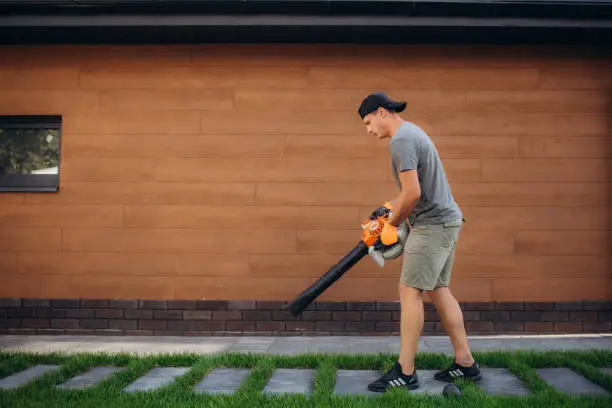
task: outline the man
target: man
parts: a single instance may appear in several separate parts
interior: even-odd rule
[[[410,232],[405,243],[399,290],[401,310],[400,327],[400,351],[398,360],[390,370],[380,378],[369,385],[371,391],[382,392],[392,387],[418,388],[419,383],[414,363],[418,342],[424,323],[423,294],[427,293],[440,315],[443,326],[452,343],[455,357],[451,365],[446,369],[435,374],[437,380],[448,382],[460,377],[480,381],[480,370],[472,355],[468,342],[460,306],[448,288],[456,245],[463,221],[463,215],[453,196],[440,158],[433,142],[421,128],[401,118],[397,113],[405,110],[406,102],[394,102],[384,93],[373,93],[363,100],[358,111],[368,133],[380,140],[390,139],[389,143],[393,175],[401,193],[389,202],[392,212],[382,232],[381,240],[384,245],[391,245],[398,240],[398,226],[403,222],[410,224]]]

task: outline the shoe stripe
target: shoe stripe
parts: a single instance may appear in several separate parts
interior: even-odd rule
[[[460,377],[464,375],[464,373],[460,370],[457,369],[455,370],[450,371],[450,374],[454,377]]]
[[[408,384],[406,380],[403,379],[405,378],[399,377],[396,378],[387,380],[387,386],[390,387],[396,387],[405,386]]]

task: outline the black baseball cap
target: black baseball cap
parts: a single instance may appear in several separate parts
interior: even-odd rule
[[[376,92],[369,95],[362,101],[360,106],[358,112],[362,120],[366,115],[367,115],[381,107],[398,112],[402,112],[406,107],[407,102],[401,101],[394,101],[387,95],[383,92]]]

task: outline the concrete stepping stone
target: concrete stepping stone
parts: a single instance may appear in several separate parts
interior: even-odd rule
[[[438,395],[442,395],[443,387],[448,384],[434,379],[434,374],[439,370],[418,370],[417,374],[419,381],[420,387],[414,390],[410,390],[409,392],[415,394]]]
[[[128,369],[124,367],[94,367],[86,372],[72,378],[68,381],[57,386],[58,389],[85,389],[93,386],[105,380],[112,375]]]
[[[481,374],[482,378],[480,382],[476,383],[483,391],[490,395],[503,395],[516,396],[529,395],[532,393],[519,378],[515,376],[512,372],[505,368],[481,368]]]
[[[338,394],[381,395],[380,393],[372,392],[367,389],[367,385],[378,378],[384,373],[373,370],[338,370],[336,379],[335,392]],[[412,394],[442,395],[442,391],[446,383],[441,382],[434,379],[435,370],[418,370],[417,373],[419,380],[419,388],[408,391]]]
[[[577,394],[599,396],[608,395],[606,390],[569,368],[565,367],[560,367],[558,368],[542,368],[536,370],[537,374],[546,382],[559,391],[568,394]]]
[[[375,370],[341,370],[337,370],[334,393],[338,395],[380,395],[380,393],[369,391],[367,387],[369,383],[373,382],[381,376],[381,373]]]
[[[156,367],[151,370],[144,376],[139,378],[124,389],[125,392],[131,393],[139,391],[149,391],[160,388],[173,382],[177,376],[181,376],[188,372],[190,368],[176,367]]]
[[[276,370],[265,386],[263,392],[269,394],[286,394],[290,393],[305,394],[307,395],[312,393],[314,382],[315,370],[311,369],[285,369],[281,368]]]
[[[249,369],[229,368],[217,368],[212,371],[202,380],[195,386],[194,391],[198,393],[223,394],[231,394],[236,391],[247,377],[250,371]]]
[[[52,371],[58,370],[61,367],[58,365],[36,365],[17,373],[15,373],[7,377],[0,380],[0,389],[13,389],[26,384],[31,381],[36,379],[43,375]]]

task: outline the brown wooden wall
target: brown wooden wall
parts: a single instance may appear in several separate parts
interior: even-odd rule
[[[548,301],[611,299],[610,195],[612,140],[612,57],[581,49],[498,47],[225,46],[0,48],[0,114],[62,114],[64,122],[60,193],[0,194],[0,297],[195,299],[290,299],[358,243],[361,218],[396,193],[388,163],[387,144],[369,139],[355,111],[359,102],[370,91],[381,90],[409,102],[406,117],[426,129],[440,149],[455,195],[468,219],[459,246],[452,287],[461,301]],[[399,260],[382,271],[367,257],[321,297],[327,300],[396,300]]]

